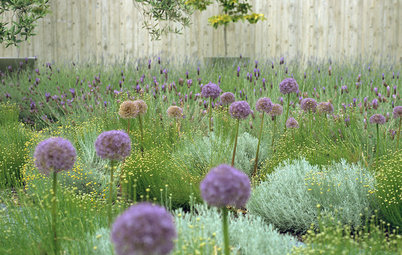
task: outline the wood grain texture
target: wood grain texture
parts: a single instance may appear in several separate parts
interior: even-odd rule
[[[255,59],[279,58],[283,56],[289,59],[339,59],[343,58],[388,59],[402,63],[402,0],[256,0],[252,0],[254,11],[265,14],[267,20],[256,25],[241,22],[227,26],[228,55],[233,56],[241,55]],[[105,64],[124,63],[132,63],[140,59],[146,59],[157,56],[185,60],[191,57],[198,58],[220,56],[224,56],[223,28],[214,29],[208,25],[207,18],[220,12],[217,5],[210,6],[207,11],[201,13],[197,12],[192,16],[192,25],[184,30],[182,35],[171,34],[163,37],[161,41],[152,41],[146,30],[142,29],[143,15],[131,0],[118,0],[114,1],[102,0],[52,0],[51,5],[51,13],[38,22],[37,35],[18,47],[8,47],[0,46],[0,57],[14,57],[37,56],[41,62],[85,62]]]

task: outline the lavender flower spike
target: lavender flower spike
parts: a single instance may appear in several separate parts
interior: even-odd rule
[[[210,205],[218,207],[233,206],[237,208],[244,207],[249,199],[251,190],[250,181],[247,175],[239,170],[235,168],[228,165],[222,164],[210,170],[203,180],[200,185],[201,195],[204,200]]]
[[[131,141],[129,136],[125,132],[118,130],[112,130],[101,133],[98,137],[95,142],[95,148],[98,156],[104,159],[115,160],[122,160],[130,155],[131,149]]]
[[[52,172],[59,172],[63,170],[68,170],[72,169],[76,160],[76,151],[75,149],[69,140],[59,137],[53,137],[40,142],[37,146],[34,153],[35,164],[41,173],[48,175]]]
[[[117,255],[130,255],[134,254],[147,255],[155,254],[162,255],[169,254],[174,247],[174,240],[177,236],[173,218],[169,212],[167,212],[165,208],[145,202],[131,206],[117,218],[112,227],[111,236],[112,241],[114,244]]]

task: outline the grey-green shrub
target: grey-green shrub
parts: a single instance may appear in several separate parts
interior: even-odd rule
[[[293,246],[296,245],[297,240],[291,236],[281,234],[274,229],[272,225],[268,225],[258,216],[249,215],[234,217],[232,213],[229,218],[229,235],[232,254],[285,254],[289,253]],[[209,208],[205,205],[195,205],[196,214],[185,213],[181,210],[175,211],[175,221],[178,234],[178,240],[176,244],[174,254],[197,254],[196,250],[200,251],[200,246],[203,249],[201,254],[213,254],[214,246],[223,247],[223,236],[221,222],[221,215],[216,208]]]
[[[267,181],[263,182],[253,190],[252,195],[247,206],[250,213],[261,216],[268,223],[270,223],[282,231],[305,232],[310,227],[312,223],[316,223],[318,211],[317,206],[319,203],[321,211],[332,214],[336,214],[342,223],[347,223],[353,226],[361,226],[363,222],[362,215],[369,216],[371,213],[369,196],[373,189],[374,185],[374,179],[373,175],[359,165],[349,164],[343,160],[339,163],[335,163],[329,166],[320,168],[309,164],[305,159],[291,161],[287,161],[279,166],[272,174],[267,177]]]
[[[201,137],[193,136],[187,141],[183,145],[175,154],[175,158],[179,158],[189,166],[189,169],[194,173],[201,174],[208,172],[209,168],[223,163],[230,163],[232,157],[233,145],[229,137],[225,137],[212,133],[208,136]],[[252,172],[254,164],[254,159],[256,154],[258,139],[252,135],[246,132],[239,135],[235,160],[235,167],[250,176]],[[262,144],[260,146],[259,162],[263,162],[266,157],[266,145]],[[213,149],[212,160],[212,166],[211,165],[211,145]]]

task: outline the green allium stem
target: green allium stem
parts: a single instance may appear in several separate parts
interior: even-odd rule
[[[140,142],[141,142],[140,144],[141,156],[144,157],[143,139],[144,136],[143,131],[143,125],[141,115],[138,116],[139,121],[140,133],[141,133],[140,136],[141,134]]]
[[[376,126],[377,132],[377,145],[376,154],[376,158],[378,161],[379,153],[379,125],[377,122]]]
[[[212,129],[212,98],[210,97],[209,112],[209,130],[210,132],[214,131]]]
[[[113,177],[114,165],[115,165],[113,160],[111,160],[110,163],[110,168],[111,166],[110,173],[110,185],[108,201],[108,225],[110,228],[112,221],[112,205],[113,187],[113,182],[114,175]]]
[[[230,255],[229,240],[228,223],[228,209],[225,207],[222,208],[223,214],[222,221],[224,241],[224,254],[226,255]]]
[[[238,118],[236,126],[236,132],[235,141],[233,153],[232,159],[231,166],[234,166],[235,158],[237,143],[238,138],[239,124],[240,120]]]
[[[263,127],[264,119],[264,112],[262,112],[261,124],[260,129],[258,140],[257,150],[256,155],[255,161],[254,168],[252,175],[253,176],[255,176],[257,172],[258,160],[260,144],[261,140]]]
[[[274,140],[276,131],[276,118],[274,115],[273,123],[274,121],[274,125],[272,139],[271,147],[273,148],[274,144]]]
[[[287,96],[287,108],[285,120],[285,130],[284,128],[285,132],[287,128],[286,126],[286,122],[288,118],[289,109],[290,107],[289,108],[290,104],[290,93],[288,93]]]
[[[53,174],[53,186],[52,205],[52,223],[53,241],[55,254],[59,254],[59,247],[57,237],[57,227],[56,229],[57,221],[57,200],[56,196],[57,188],[57,172],[54,171]]]
[[[127,129],[127,133],[129,136],[130,130],[130,118],[126,119],[128,120]]]
[[[399,150],[399,143],[400,133],[401,129],[402,117],[399,117],[399,126],[397,136],[397,148],[395,149]]]

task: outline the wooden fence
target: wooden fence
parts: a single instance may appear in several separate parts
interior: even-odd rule
[[[337,58],[385,58],[402,63],[402,0],[252,0],[254,11],[265,14],[267,20],[256,25],[241,23],[228,25],[228,56],[243,56],[260,59],[284,56],[288,58],[316,58],[320,59]],[[18,48],[14,47],[5,48],[0,45],[0,57],[15,57],[36,56],[42,61],[69,62],[89,62],[109,64],[116,63],[129,63],[137,59],[152,56],[175,57],[179,58],[194,57],[198,58],[220,56],[224,55],[223,29],[216,30],[207,24],[207,18],[219,12],[217,6],[210,6],[207,11],[193,14],[191,26],[181,35],[170,35],[163,37],[161,41],[151,41],[147,31],[142,28],[142,14],[135,6],[132,0],[51,0],[51,13],[38,23],[37,35]]]

